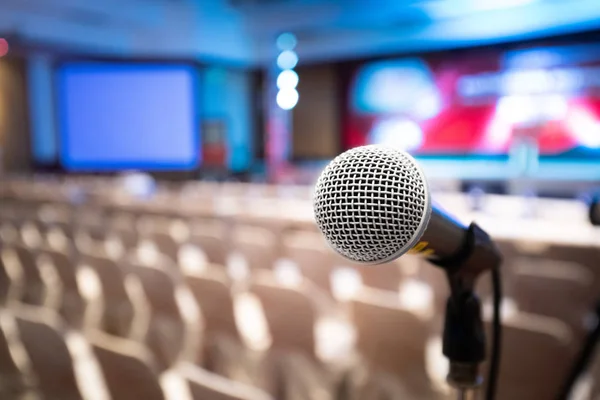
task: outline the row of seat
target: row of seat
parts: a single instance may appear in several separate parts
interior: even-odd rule
[[[523,337],[531,336],[533,342],[537,342],[543,344],[543,346],[546,350],[544,353],[548,355],[554,362],[555,367],[558,359],[564,367],[568,364],[568,359],[571,353],[570,346],[573,342],[571,338],[572,334],[568,326],[565,329],[565,324],[555,323],[556,321],[541,318],[527,314],[520,313],[510,319],[509,331],[518,332],[514,337],[508,336],[511,344],[524,342],[528,344],[528,340],[523,340]],[[581,277],[590,277],[585,272],[572,275],[573,274],[566,274],[563,272],[570,270],[568,262],[562,263],[561,268],[535,268],[532,270],[531,266],[540,261],[551,266],[552,263],[546,263],[548,257],[545,257],[546,251],[554,249],[551,247],[546,247],[545,249],[532,251],[532,249],[517,249],[517,255],[510,254],[511,249],[503,249],[508,256],[508,270],[514,270],[519,271],[519,278],[514,280],[515,285],[523,281],[522,276],[531,276],[530,280],[535,283],[539,281],[539,274],[535,272],[539,270],[544,270],[547,279],[551,279],[559,283],[569,282],[573,281],[579,283],[586,281],[589,282],[594,280]],[[528,390],[539,390],[536,392],[528,392],[531,393],[540,393],[540,384],[542,376],[550,376],[549,373],[556,377],[555,381],[560,382],[560,368],[554,368],[550,371],[546,368],[540,368],[540,359],[533,357],[533,362],[537,367],[536,371],[540,373],[537,380],[530,380],[532,386],[538,386],[537,389],[531,386]],[[385,298],[391,300],[389,296],[385,296],[389,293],[383,293],[376,290],[370,290],[369,293],[374,295],[372,303],[380,305],[385,304],[387,305],[383,308],[394,310],[397,305],[397,299],[395,296],[392,302],[382,301]],[[377,359],[377,357],[373,356],[372,357],[373,351],[366,351],[366,346],[372,341],[363,341],[361,346],[361,337],[365,337],[372,338],[377,332],[373,333],[373,336],[363,335],[360,334],[360,329],[358,329],[359,332],[358,347],[363,349],[362,354],[371,354],[370,359]],[[382,280],[377,278],[382,276],[374,273],[370,275],[374,282],[375,281],[383,281],[382,285],[390,285],[386,288],[390,292],[394,291],[398,292],[399,285],[389,283],[393,280]],[[594,257],[582,257],[585,263],[584,267],[589,267],[587,272],[594,274],[593,262]],[[439,275],[434,279],[425,279],[426,281],[435,285],[444,286],[445,284],[443,277]],[[419,273],[415,276],[418,278],[427,278],[428,273],[435,270],[431,268],[419,268]],[[516,364],[515,360],[519,360],[519,356],[524,357],[516,351],[513,358],[509,357],[505,357],[505,359],[512,360],[512,362]],[[393,319],[394,311],[387,315],[386,321],[389,321]],[[510,375],[517,375],[513,377],[518,383],[523,378],[518,376],[520,374],[509,374]],[[522,350],[527,348],[516,345],[508,347]],[[357,316],[356,307],[351,306],[352,315]],[[553,385],[545,385],[546,393],[550,393],[549,391]],[[552,299],[554,298],[547,293],[542,298],[553,300]],[[418,327],[409,329],[410,333],[414,331],[419,332],[420,327]],[[382,352],[389,356],[395,353],[391,351],[385,352],[385,347]],[[223,246],[223,237],[217,238],[225,249],[229,246]],[[544,285],[538,285],[540,288],[541,294],[544,294]],[[366,315],[371,315],[376,314],[376,311],[370,310]],[[389,366],[382,368],[388,371],[395,369]],[[554,257],[553,263],[559,258],[555,254],[551,256]],[[386,342],[377,336],[375,341]],[[563,350],[548,351],[549,348],[561,349]],[[521,307],[523,303],[522,299],[519,299],[519,307]],[[382,269],[379,270],[383,276],[383,271],[388,271],[388,269]],[[142,229],[143,233],[147,233],[150,229]],[[519,387],[527,386],[522,381]],[[435,293],[441,292],[443,291],[436,288]],[[387,365],[382,360],[379,365]],[[360,328],[356,318],[355,325]],[[284,312],[280,312],[280,317],[285,314]],[[550,398],[542,396],[534,398]],[[279,295],[274,296],[274,298],[279,299]],[[515,367],[512,367],[510,371],[514,371]],[[523,365],[522,359],[519,365]],[[391,381],[382,379],[388,383]],[[526,287],[525,285],[521,285],[521,288]],[[511,246],[514,244],[510,243],[507,245]],[[584,264],[578,262],[579,266]],[[553,345],[549,347],[544,347],[547,345]],[[403,276],[404,272],[398,275]],[[442,299],[445,296],[438,296]],[[538,303],[543,304],[544,300]],[[523,332],[525,332],[526,336],[523,336]],[[398,374],[394,373],[392,375],[396,376]],[[411,271],[412,267],[407,269]],[[514,398],[522,398],[520,397],[511,397]],[[305,235],[304,231],[301,235]],[[595,253],[590,253],[588,254],[592,255]],[[521,257],[521,261],[517,260]],[[566,264],[567,268],[563,268]],[[369,278],[363,280],[368,281]],[[365,295],[364,291],[361,295]],[[540,333],[542,339],[540,341]],[[258,240],[259,244],[262,241]],[[515,292],[518,290],[515,287]],[[523,376],[528,376],[527,373]],[[562,258],[569,258],[563,256]],[[317,260],[320,258],[314,258]],[[550,271],[552,273],[546,273]],[[506,371],[504,373],[506,377]],[[588,286],[593,287],[593,285]]]

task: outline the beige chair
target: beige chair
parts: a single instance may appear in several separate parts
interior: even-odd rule
[[[264,228],[251,226],[236,226],[233,235],[233,248],[242,255],[251,269],[256,270],[264,269],[268,270],[272,269],[274,263],[278,255],[277,238],[272,232]]]
[[[383,373],[381,380],[395,382],[396,392],[406,391],[411,396],[406,398],[431,399],[444,398],[434,388],[427,371],[426,354],[426,348],[428,341],[431,336],[430,325],[427,320],[415,312],[402,308],[399,301],[383,293],[373,290],[365,290],[362,295],[357,297],[351,304],[353,320],[357,330],[357,350],[362,358],[366,361],[372,376],[376,377]],[[354,390],[366,390],[360,384]],[[368,380],[363,383],[368,386]]]
[[[287,234],[283,242],[283,256],[294,262],[298,267],[304,277],[315,284],[328,293],[332,293],[331,277],[334,270],[334,261],[339,261],[345,263],[341,258],[336,258],[325,242],[321,234],[312,232],[298,231]]]
[[[207,231],[197,231],[193,232],[189,240],[190,243],[198,247],[203,251],[210,262],[216,265],[226,265],[228,252],[225,240],[220,234],[221,229],[217,229],[216,232],[207,228]]]
[[[144,266],[132,263],[127,265],[127,271],[135,276],[139,280],[146,299],[150,313],[149,326],[144,339],[145,343],[153,354],[157,365],[161,371],[170,368],[179,358],[186,346],[186,324],[176,299],[177,283],[177,278],[166,270],[149,266]]]
[[[47,297],[48,289],[41,270],[36,263],[34,251],[28,248],[20,246],[16,246],[12,248],[16,255],[20,279],[14,282],[15,285],[19,285],[19,293],[18,300],[24,304],[37,305],[44,305]]]
[[[272,400],[272,397],[266,393],[254,387],[242,383],[236,382],[190,365],[179,367],[177,371],[181,377],[185,379],[189,388],[191,400]]]
[[[401,265],[402,260],[400,259],[391,262],[379,265],[356,267],[361,276],[363,285],[367,287],[384,290],[394,291],[397,292],[404,277]]]
[[[542,262],[546,260],[550,260],[554,263],[573,267],[577,269],[581,268],[585,268],[590,275],[591,284],[587,293],[590,303],[596,301],[597,294],[600,289],[600,273],[598,267],[598,260],[600,260],[600,248],[596,246],[573,245],[539,242],[521,242],[514,244],[518,251],[517,264],[523,264],[523,261]]]
[[[44,399],[53,400],[83,400],[77,380],[72,356],[65,340],[65,329],[57,315],[43,309],[27,306],[20,306],[14,313],[20,338],[35,378],[35,387],[42,393]]]
[[[497,400],[527,399],[554,400],[566,378],[568,370],[572,363],[574,355],[573,337],[569,328],[566,324],[556,319],[531,314],[519,313],[503,321],[503,347],[498,385]],[[490,326],[488,325],[488,337],[491,337]]]
[[[587,328],[585,322],[593,307],[589,294],[593,291],[594,277],[590,270],[581,265],[549,260],[524,260],[515,264],[514,297],[521,311],[559,319],[567,324],[571,329],[576,338],[581,339],[585,334]]]
[[[58,312],[71,327],[80,328],[83,322],[86,304],[79,287],[79,283],[77,279],[77,269],[67,254],[57,251],[43,251],[38,260],[38,264],[51,263],[50,267],[56,273],[58,280],[57,284],[60,285],[58,307]]]
[[[15,362],[15,357],[12,353],[11,349],[14,345],[9,338],[12,336],[16,336],[14,331],[13,324],[8,324],[7,319],[12,319],[12,315],[8,315],[5,311],[0,316],[0,398],[9,400],[13,400],[24,398],[26,393],[32,391],[32,386],[22,363]]]
[[[21,276],[17,269],[18,267],[15,253],[13,251],[12,256],[10,251],[7,253],[1,245],[0,247],[0,305],[5,306],[10,299],[16,298],[17,294],[16,290],[20,289],[20,285],[16,284],[12,284]]]
[[[150,352],[140,345],[129,340],[113,337],[97,332],[88,336],[93,352],[100,366],[109,393],[112,400],[131,400],[135,399],[154,400],[166,400],[165,395],[159,383],[159,369],[156,365]]]
[[[131,292],[127,287],[127,280],[125,272],[114,261],[104,257],[84,256],[80,262],[81,266],[90,268],[96,275],[99,281],[101,290],[101,296],[98,300],[101,304],[101,312],[99,324],[99,328],[107,333],[117,336],[128,337],[131,333],[134,323],[134,317],[139,310],[138,305],[141,304],[139,300],[135,298]]]
[[[319,298],[322,291],[306,279],[297,286],[282,286],[273,277],[263,274],[254,277],[249,287],[249,292],[260,300],[272,342],[263,364],[264,375],[269,377],[263,387],[278,399],[298,400],[332,399],[337,396],[342,377],[348,366],[348,360],[339,358],[324,359],[319,351],[316,334],[320,317],[328,311],[328,304]]]
[[[223,273],[213,272],[212,274],[200,275],[188,275],[185,279],[195,299],[200,307],[204,323],[205,347],[195,361],[210,370],[229,376],[226,371],[230,366],[226,360],[222,360],[223,354],[219,354],[219,341],[226,341],[243,348],[239,331],[236,323],[233,298],[228,277]]]
[[[179,245],[173,236],[172,236],[167,232],[154,232],[149,235],[149,238],[155,245],[160,252],[167,257],[174,263],[176,263],[178,259]]]

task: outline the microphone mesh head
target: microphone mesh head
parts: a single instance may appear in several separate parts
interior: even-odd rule
[[[428,223],[431,210],[430,195],[425,177],[421,169],[413,158],[405,152],[377,145],[370,145],[352,149],[343,153],[334,159],[322,172],[316,184],[313,207],[317,224],[330,246],[343,256],[358,263],[377,264],[393,260],[412,248],[418,241]]]

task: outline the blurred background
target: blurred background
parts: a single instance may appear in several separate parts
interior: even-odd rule
[[[410,152],[423,167],[437,203],[465,223],[476,221],[495,238],[504,255],[505,333],[499,400],[555,399],[579,348],[597,321],[594,309],[600,287],[600,217],[597,199],[600,192],[600,4],[595,0],[141,0],[85,2],[73,0],[2,0],[0,10],[0,398],[5,399],[320,399],[449,399],[455,395],[445,383],[447,364],[441,354],[440,334],[448,291],[444,273],[411,254],[387,264],[366,269],[334,255],[316,228],[311,204],[312,188],[321,169],[338,154],[357,145],[382,144]],[[573,398],[596,400],[600,394],[600,358],[579,381]],[[487,307],[491,294],[488,275],[482,276],[477,291]]]

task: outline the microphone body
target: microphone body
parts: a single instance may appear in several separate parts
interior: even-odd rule
[[[433,205],[428,223],[422,231],[417,243],[406,253],[422,255],[432,261],[439,262],[449,258],[453,258],[463,249],[467,234],[468,228],[437,207]]]

